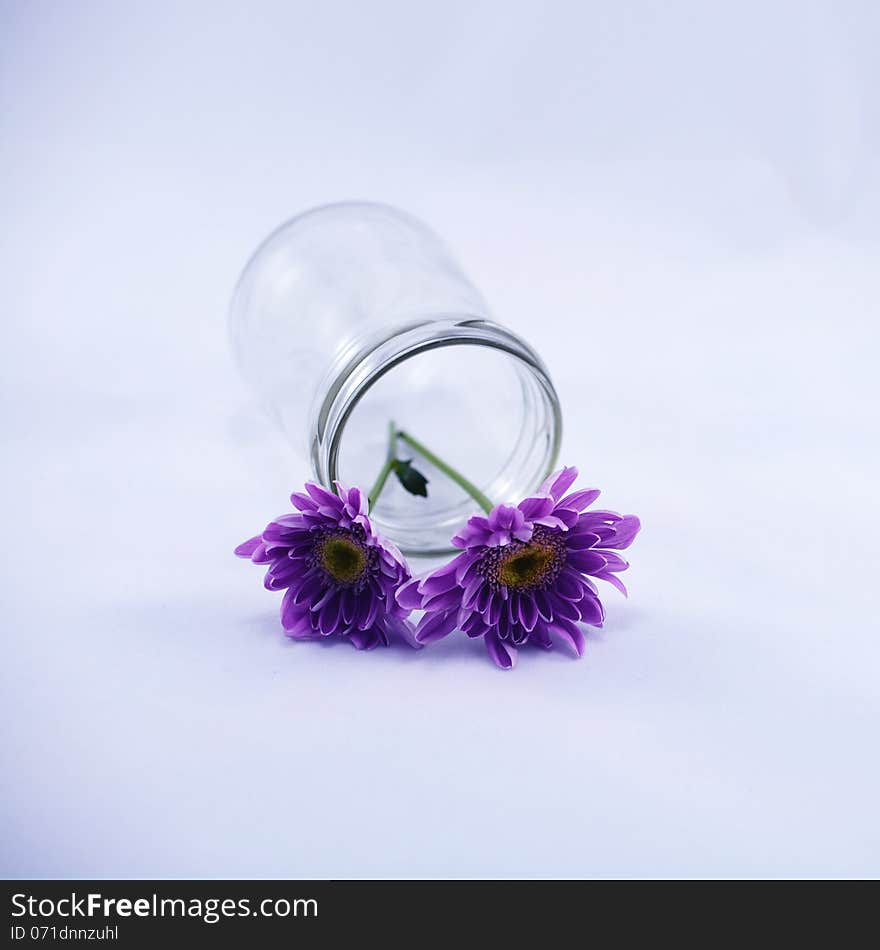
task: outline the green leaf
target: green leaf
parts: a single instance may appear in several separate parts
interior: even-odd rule
[[[411,466],[411,460],[404,460],[396,459],[393,467],[398,479],[405,490],[411,494],[426,497],[428,496],[427,487],[428,481],[423,474]]]

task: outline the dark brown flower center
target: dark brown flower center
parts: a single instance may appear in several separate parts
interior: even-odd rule
[[[322,542],[319,555],[319,562],[325,571],[337,582],[348,584],[358,580],[367,565],[367,556],[365,550],[353,540],[347,537],[339,535],[331,535]]]

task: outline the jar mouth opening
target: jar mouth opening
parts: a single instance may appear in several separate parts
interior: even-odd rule
[[[479,347],[507,365],[506,373],[517,391],[519,417],[510,431],[510,442],[495,462],[495,470],[474,481],[493,503],[520,500],[538,487],[554,467],[560,449],[562,422],[558,398],[547,370],[535,351],[523,340],[499,324],[466,315],[434,314],[401,324],[392,332],[348,344],[335,360],[321,391],[326,394],[313,405],[311,459],[316,479],[327,486],[345,477],[340,471],[345,441],[357,424],[353,418],[367,396],[390,373],[417,358],[458,347]],[[370,516],[377,529],[410,556],[448,555],[456,550],[449,541],[471,515],[480,511],[476,503],[460,489],[449,490],[439,474],[428,490],[438,489],[424,508],[387,504],[382,496]],[[417,433],[430,446],[431,432]],[[385,456],[376,458],[377,469]],[[423,468],[420,458],[413,463]],[[370,486],[358,482],[365,491]],[[387,431],[388,418],[381,432]]]

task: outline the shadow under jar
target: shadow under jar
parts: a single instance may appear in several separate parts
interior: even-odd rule
[[[439,238],[419,220],[391,207],[368,203],[339,203],[302,213],[273,232],[249,259],[235,291],[230,312],[231,343],[241,372],[294,447],[308,452],[314,478],[329,488],[334,479],[368,490],[385,461],[391,420],[476,484],[495,503],[518,500],[537,487],[556,462],[561,434],[561,412],[552,381],[536,352],[518,336],[492,320],[484,298],[462,272]],[[410,459],[429,479],[428,498],[409,495],[392,475],[370,515],[377,528],[412,556],[450,552],[450,539],[478,506],[463,490],[401,443],[397,455]]]

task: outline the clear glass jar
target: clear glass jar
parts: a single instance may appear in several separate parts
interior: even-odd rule
[[[318,208],[297,216],[270,235],[250,259],[235,290],[230,315],[232,345],[241,372],[290,441],[308,453],[314,478],[328,487],[335,478],[368,490],[386,457],[389,421],[396,423],[469,478],[494,502],[521,498],[540,483],[556,462],[561,434],[561,414],[556,392],[541,359],[527,343],[492,319],[483,297],[465,276],[437,236],[414,217],[389,207],[370,203],[341,203]],[[378,528],[409,554],[448,553],[451,537],[477,505],[462,490],[420,458],[413,463],[429,478],[428,499],[407,494],[392,475],[371,515]],[[411,457],[401,445],[400,457]],[[305,470],[292,480],[305,480]]]

